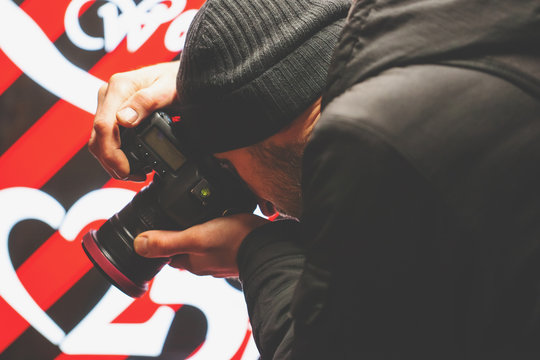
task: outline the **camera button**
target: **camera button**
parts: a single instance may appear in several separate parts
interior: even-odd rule
[[[141,161],[140,160],[136,153],[135,152],[131,152],[130,150],[130,156],[137,161]]]
[[[207,180],[203,178],[192,188],[190,192],[198,199],[200,200],[204,207],[205,206],[206,206],[208,201],[212,196],[213,191],[210,185]]]

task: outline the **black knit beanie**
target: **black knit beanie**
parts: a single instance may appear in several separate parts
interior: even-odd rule
[[[254,144],[274,134],[291,122],[311,105],[323,92],[332,55],[350,6],[350,0],[207,0],[194,19],[188,31],[177,80],[180,121],[174,125],[177,136],[191,145],[211,153],[221,152]]]

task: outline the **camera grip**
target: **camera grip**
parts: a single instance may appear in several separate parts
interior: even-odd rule
[[[144,160],[140,159],[140,154],[135,150],[137,149],[136,142],[136,135],[134,130],[129,128],[122,127],[120,126],[121,149],[126,156],[129,164],[129,174],[132,175],[144,177],[153,170]]]

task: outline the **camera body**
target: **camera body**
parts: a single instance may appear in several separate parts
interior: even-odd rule
[[[136,128],[121,128],[122,151],[127,155],[131,174],[146,174],[154,170],[153,182],[136,194],[132,201],[119,212],[109,219],[97,230],[92,230],[83,237],[82,245],[87,255],[97,268],[118,288],[132,297],[142,296],[147,290],[149,281],[171,260],[167,258],[150,259],[139,256],[133,249],[133,240],[138,234],[150,230],[181,230],[217,217],[233,213],[253,212],[257,200],[237,174],[222,166],[213,156],[183,147],[173,133],[171,116],[162,111],[158,111],[146,118]]]
[[[184,229],[207,220],[234,212],[246,212],[246,202],[251,209],[254,199],[252,194],[238,176],[221,166],[218,161],[211,156],[199,153],[195,150],[183,148],[171,130],[172,121],[170,116],[163,111],[154,113],[134,128],[123,128],[121,134],[122,150],[126,155],[130,164],[131,174],[146,174],[155,171],[153,184],[158,184],[159,190],[156,194],[156,201],[165,214],[174,224],[175,229]]]

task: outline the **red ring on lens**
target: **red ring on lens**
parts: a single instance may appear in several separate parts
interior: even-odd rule
[[[141,297],[148,289],[148,284],[144,284],[143,286],[138,285],[127,277],[105,256],[99,247],[95,239],[95,230],[92,230],[83,236],[82,244],[87,253],[94,263],[98,267],[108,276],[112,279],[116,286],[122,291],[132,297]]]

